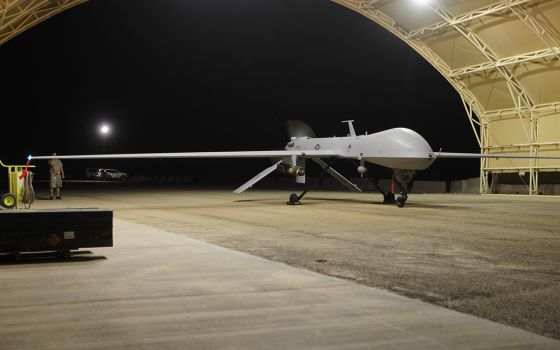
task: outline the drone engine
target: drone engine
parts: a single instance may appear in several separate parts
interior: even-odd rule
[[[305,175],[305,171],[303,167],[297,166],[293,166],[288,164],[282,163],[281,163],[277,165],[277,170],[285,174],[295,176],[303,176]]]

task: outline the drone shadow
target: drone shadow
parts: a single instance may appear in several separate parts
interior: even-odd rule
[[[257,202],[274,201],[279,200],[276,198],[263,198],[259,199],[248,199],[236,200],[233,202],[237,203],[241,203],[248,202],[246,203]]]
[[[330,202],[351,203],[368,205],[389,206],[396,206],[396,204],[387,203],[383,203],[381,200],[377,201],[373,200],[346,198],[334,198],[316,197],[311,196],[305,197],[302,201],[302,205],[320,205],[320,202]],[[433,204],[413,202],[407,202],[405,207],[418,208],[444,209],[447,208],[457,208],[457,206],[451,206],[439,204]],[[277,201],[277,198],[268,198],[264,199],[250,199],[236,200],[233,202],[239,203],[266,202]],[[317,201],[311,203],[305,200],[310,200]]]
[[[345,198],[326,198],[310,197],[306,198],[310,200],[325,201],[337,202],[352,203],[368,205],[389,206],[397,206],[393,203],[383,203],[380,199],[380,201],[365,200]],[[455,206],[451,206],[439,204],[433,204],[413,202],[406,202],[405,208],[409,207],[418,208],[432,208],[436,209],[451,208],[458,208]]]

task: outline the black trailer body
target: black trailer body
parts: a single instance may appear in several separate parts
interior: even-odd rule
[[[41,251],[65,251],[76,250],[80,248],[103,247],[113,247],[112,233],[113,223],[113,211],[106,209],[53,209],[49,210],[0,210],[0,253],[36,252]]]

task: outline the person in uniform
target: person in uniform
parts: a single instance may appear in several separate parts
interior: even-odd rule
[[[64,174],[63,165],[61,161],[56,158],[56,153],[51,154],[53,157],[48,163],[50,167],[50,200],[54,199],[54,191],[56,188],[56,199],[62,199],[60,195],[60,190],[62,186],[62,179],[64,179]]]

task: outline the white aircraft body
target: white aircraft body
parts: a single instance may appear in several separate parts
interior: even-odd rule
[[[393,169],[395,183],[400,190],[400,196],[395,199],[394,193],[383,191],[374,183],[378,189],[384,196],[384,202],[396,203],[398,207],[403,207],[408,197],[407,188],[416,171],[427,169],[437,158],[537,158],[560,159],[560,157],[536,157],[524,155],[459,153],[434,152],[426,140],[420,135],[412,130],[405,128],[395,128],[371,134],[357,135],[353,126],[353,120],[348,120],[349,134],[345,137],[316,138],[308,136],[314,133],[307,127],[303,127],[303,132],[299,131],[299,135],[291,137],[284,150],[262,151],[201,152],[151,153],[125,154],[69,155],[58,155],[57,159],[112,159],[125,158],[129,159],[140,158],[275,158],[280,159],[234,191],[236,193],[241,193],[268,175],[276,170],[295,176],[298,183],[305,183],[305,159],[311,159],[322,167],[323,171],[319,178],[328,173],[340,182],[347,188],[354,191],[362,191],[357,186],[344,177],[325,162],[321,158],[346,158],[360,161],[360,165],[357,169],[361,176],[367,172],[366,164],[371,163]],[[287,204],[298,204],[309,189],[310,185],[301,195],[291,194]],[[54,158],[51,156],[30,156],[29,159],[39,160]]]

